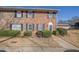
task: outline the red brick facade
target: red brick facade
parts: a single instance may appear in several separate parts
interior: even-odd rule
[[[12,23],[16,24],[14,23],[19,24],[44,24],[44,30],[48,30],[48,24],[51,22],[53,25],[53,30],[57,29],[56,28],[56,15],[58,11],[59,10],[53,10],[39,9],[24,9],[10,8],[0,8],[0,20],[6,21],[5,22],[4,28],[5,27],[9,29],[10,28],[10,24],[14,24]],[[25,12],[30,10],[33,11],[34,17],[26,17],[26,15],[27,13]],[[16,12],[14,11],[21,11],[22,13],[22,17],[15,17]],[[49,16],[48,15],[48,14],[50,11],[53,15],[51,21],[50,20]],[[36,31],[36,29],[32,30],[35,31]],[[25,30],[24,28],[23,30]],[[3,24],[4,24],[4,23],[3,22]]]

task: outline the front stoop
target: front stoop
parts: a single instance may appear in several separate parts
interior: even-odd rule
[[[32,31],[32,37],[36,36],[36,31]]]

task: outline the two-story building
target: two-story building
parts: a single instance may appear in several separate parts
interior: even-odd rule
[[[56,29],[56,17],[58,10],[44,9],[30,9],[24,8],[26,9],[20,8],[0,8],[0,27],[5,27],[3,28],[14,30],[29,31],[38,31],[47,30],[52,31]]]

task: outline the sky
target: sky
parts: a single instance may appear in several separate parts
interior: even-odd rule
[[[61,20],[66,21],[67,20],[71,20],[71,18],[77,16],[78,18],[79,14],[79,6],[0,6],[0,7],[13,8],[40,8],[53,9],[58,9],[59,11],[57,15],[57,19],[58,21]]]

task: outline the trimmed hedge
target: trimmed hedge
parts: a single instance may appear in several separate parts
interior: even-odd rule
[[[62,28],[57,28],[55,32],[54,30],[52,34],[55,35],[59,35],[63,36],[67,34],[67,30]]]
[[[40,31],[36,32],[36,36],[39,37],[43,37],[47,38],[52,36],[52,32],[50,31],[43,30],[45,31]]]
[[[12,30],[0,30],[0,36],[16,36],[21,33],[19,32],[21,31]]]
[[[67,34],[67,30],[62,28],[57,28],[57,30],[61,36],[63,36]]]
[[[32,32],[30,31],[26,31],[25,33],[24,31],[24,36],[32,36]]]
[[[52,36],[52,32],[50,31],[42,31],[43,33],[43,37],[46,37],[47,38]]]
[[[42,31],[42,36],[46,38],[51,37],[52,36],[52,32],[50,31],[44,30],[46,31]]]

